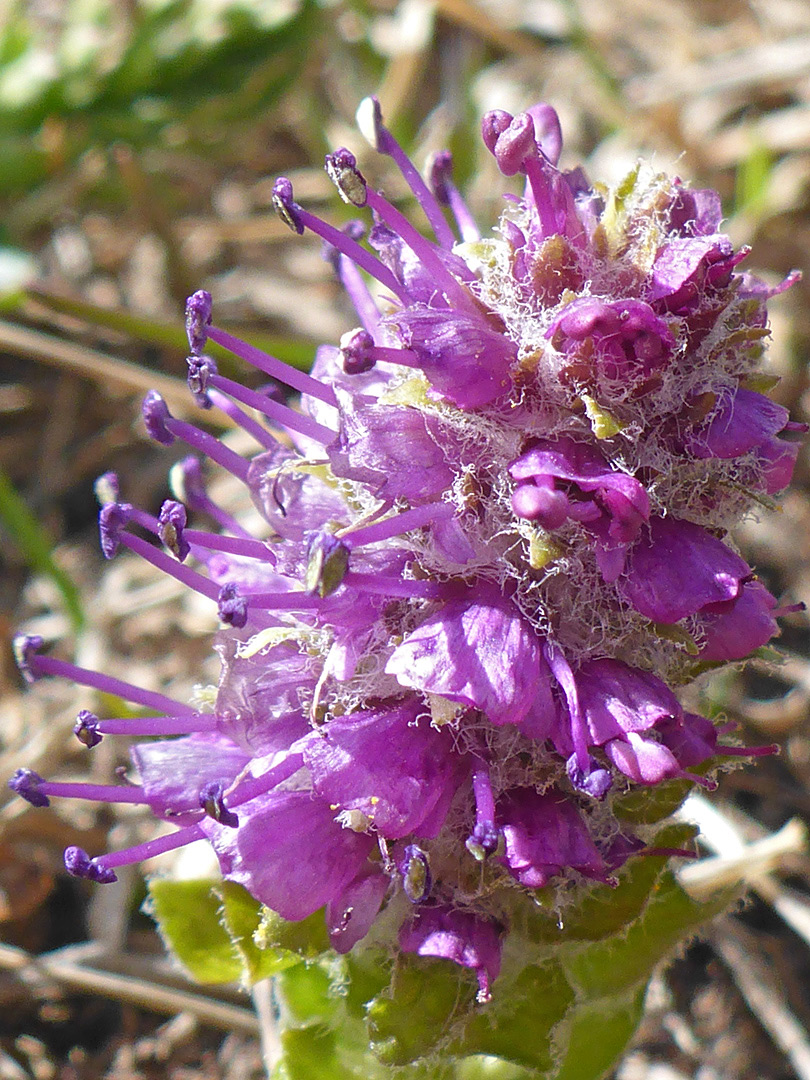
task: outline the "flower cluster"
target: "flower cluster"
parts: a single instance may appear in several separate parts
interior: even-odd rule
[[[199,405],[221,409],[255,438],[261,452],[248,461],[208,433],[173,416],[158,393],[147,394],[142,411],[149,435],[167,446],[181,440],[244,483],[267,528],[254,537],[209,497],[196,455],[174,469],[174,494],[156,517],[119,499],[115,477],[106,476],[100,522],[104,555],[129,548],[218,605],[222,676],[211,710],[183,703],[45,655],[34,637],[17,642],[25,676],[62,675],[159,714],[106,719],[82,711],[74,733],[89,748],[108,735],[158,736],[132,749],[139,782],[126,786],[58,783],[21,769],[10,786],[37,806],[56,796],[141,803],[178,828],[138,847],[94,857],[75,847],[65,852],[68,871],[101,883],[114,880],[116,867],[207,837],[224,874],[288,921],[323,910],[333,947],[344,953],[382,924],[404,951],[447,958],[476,972],[481,1002],[489,998],[515,905],[548,888],[559,906],[590,880],[611,883],[625,860],[645,852],[645,836],[617,819],[614,799],[631,788],[685,777],[706,786],[719,758],[751,751],[718,742],[722,728],[684,710],[672,690],[712,664],[742,659],[774,636],[781,610],[726,536],[749,507],[787,486],[797,454],[787,413],[760,391],[767,297],[778,291],[735,269],[743,256],[722,233],[718,195],[638,170],[614,191],[558,167],[562,136],[555,111],[545,104],[516,116],[494,111],[483,118],[482,136],[503,174],[526,176],[523,197],[510,196],[494,237],[482,238],[453,181],[450,154],[435,155],[424,181],[383,123],[377,101],[368,99],[358,115],[367,138],[399,166],[435,236],[429,240],[363,176],[346,148],[327,155],[326,168],[344,199],[367,213],[340,231],[298,205],[288,179],[275,183],[276,210],[293,231],[318,235],[357,313],[358,327],[319,351],[311,375],[299,373],[212,324],[211,295],[200,290],[188,300],[189,386]],[[301,395],[300,410],[221,375],[205,350],[211,340]],[[215,523],[215,531],[188,526],[188,511]]]

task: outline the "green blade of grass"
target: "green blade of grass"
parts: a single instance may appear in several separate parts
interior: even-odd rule
[[[53,559],[51,542],[40,524],[28,508],[4,472],[0,469],[0,523],[31,568],[49,577],[61,594],[73,628],[78,633],[84,626],[85,618],[79,590],[67,574]]]

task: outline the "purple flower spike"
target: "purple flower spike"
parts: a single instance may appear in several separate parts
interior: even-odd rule
[[[65,867],[70,875],[87,879],[99,884],[109,884],[119,880],[113,870],[102,865],[97,860],[90,857],[87,852],[77,846],[72,846],[65,849],[64,858]]]
[[[8,785],[11,790],[35,807],[46,807],[50,805],[50,801],[47,795],[39,789],[39,785],[44,783],[43,778],[31,769],[21,768],[16,770],[12,777],[8,780]]]
[[[42,649],[44,642],[42,637],[38,635],[16,635],[13,640],[12,644],[17,667],[27,683],[33,683],[41,676],[35,669],[35,664],[38,653]]]
[[[240,594],[236,583],[230,582],[221,587],[217,602],[218,618],[224,623],[235,628],[240,628],[246,625],[248,615],[247,602],[244,596]]]
[[[142,413],[147,432],[150,438],[166,446],[170,446],[175,442],[175,437],[167,427],[167,423],[171,418],[171,414],[162,396],[155,391],[149,391],[144,398],[142,405]]]
[[[492,919],[482,919],[469,912],[440,906],[422,908],[411,922],[404,925],[400,931],[399,942],[403,951],[450,960],[458,965],[475,970],[479,985],[477,1000],[482,1005],[492,999],[491,986],[500,972],[501,958],[501,941],[504,930],[503,925]]]
[[[237,828],[239,824],[239,819],[237,815],[226,807],[224,799],[224,790],[226,785],[221,781],[211,781],[202,788],[199,795],[199,805],[210,818],[229,828]]]
[[[98,731],[99,718],[94,714],[86,710],[81,710],[78,715],[73,728],[73,732],[81,744],[88,748],[92,748],[99,744],[102,740],[104,736]]]
[[[164,546],[181,562],[185,561],[190,551],[190,547],[183,534],[187,523],[187,513],[183,504],[175,500],[165,500],[161,507],[158,519],[158,535]]]
[[[207,327],[212,323],[212,298],[210,293],[204,290],[198,290],[187,299],[186,306],[186,328],[191,352],[195,355],[200,354],[205,347],[207,340]]]
[[[291,182],[285,177],[280,177],[275,182],[272,195],[272,204],[279,218],[294,232],[300,235],[304,233],[304,226],[297,211],[297,205],[293,199],[293,190]]]
[[[416,201],[417,223],[365,180],[347,148],[327,155],[326,171],[361,219],[337,227],[296,203],[289,178],[274,182],[273,207],[292,231],[317,236],[354,313],[340,342],[321,345],[308,375],[211,323],[212,296],[200,289],[187,300],[189,386],[198,405],[220,409],[259,449],[249,458],[211,432],[173,415],[156,391],[143,401],[147,432],[166,447],[179,440],[195,452],[172,469],[172,492],[157,516],[120,501],[117,481],[98,485],[102,550],[111,558],[119,544],[195,592],[219,614],[217,688],[191,704],[40,652],[42,639],[23,636],[14,644],[24,678],[59,677],[141,707],[104,718],[82,710],[73,730],[85,747],[116,736],[144,738],[130,749],[137,785],[52,782],[20,769],[10,787],[37,806],[54,796],[136,805],[178,828],[94,859],[76,847],[65,854],[69,872],[100,882],[115,880],[115,869],[207,838],[225,876],[288,921],[321,912],[334,950],[385,949],[396,972],[396,950],[445,959],[476,972],[480,1003],[496,992],[503,939],[512,933],[505,993],[520,980],[526,913],[552,888],[562,927],[587,878],[613,885],[616,870],[647,847],[647,829],[624,820],[623,793],[672,782],[712,786],[704,772],[769,750],[720,744],[723,727],[685,711],[674,691],[705,667],[743,659],[778,634],[778,621],[798,606],[781,606],[724,538],[745,515],[787,484],[796,461],[798,425],[765,394],[756,363],[766,335],[768,300],[797,280],[794,273],[774,288],[736,268],[743,255],[721,231],[720,197],[640,168],[613,191],[576,168],[559,170],[563,136],[555,109],[543,102],[521,113],[489,112],[480,130],[502,173],[526,175],[521,198],[510,194],[495,230],[482,230],[454,183],[449,152],[435,154],[425,179],[384,123],[378,100],[369,97],[357,114],[370,145],[393,161]],[[259,392],[223,375],[204,353],[208,340],[287,389]]]

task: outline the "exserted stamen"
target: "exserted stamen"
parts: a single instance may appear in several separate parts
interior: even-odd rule
[[[118,476],[115,472],[108,471],[98,477],[94,483],[94,492],[99,505],[102,506],[109,502],[119,502],[120,488]]]
[[[318,398],[328,404],[336,404],[332,388],[305,373],[294,368],[261,349],[246,342],[226,331],[211,324],[211,296],[201,291],[190,296],[187,302],[187,324],[190,348],[193,355],[201,355],[207,340],[213,341],[269,376],[302,393]],[[196,312],[197,298],[202,295],[208,298],[208,317],[206,322],[201,321]]]
[[[344,199],[358,206],[368,205],[386,225],[398,235],[433,276],[437,289],[441,290],[452,304],[461,310],[479,314],[477,303],[464,285],[447,269],[436,248],[412,225],[408,219],[377,191],[368,185],[356,166],[356,158],[345,148],[339,148],[326,156],[326,170]]]
[[[402,878],[403,890],[411,903],[416,904],[423,902],[428,896],[432,888],[432,877],[427,853],[415,844],[409,844],[404,847],[403,856],[397,867]]]
[[[289,591],[283,592],[279,591],[271,593],[252,593],[244,597],[247,607],[259,610],[307,610],[319,607],[322,602],[321,598],[303,591]]]
[[[187,362],[189,370],[189,385],[199,402],[200,397],[209,393],[212,387],[261,413],[277,423],[325,445],[331,443],[336,436],[336,432],[305,415],[297,412],[285,405],[273,400],[265,394],[250,389],[235,381],[220,375],[213,361],[207,357],[189,357]]]
[[[109,785],[74,782],[46,781],[33,770],[23,768],[17,770],[8,782],[8,786],[18,795],[36,807],[48,806],[50,797],[76,798],[98,802],[148,804],[144,790],[138,786]]]
[[[224,445],[219,439],[189,423],[180,420],[172,416],[163,398],[155,391],[149,391],[145,397],[142,406],[142,413],[147,431],[151,438],[163,445],[171,446],[177,437],[185,442],[195,450],[215,461],[243,482],[247,479],[249,464],[246,460]]]
[[[495,803],[488,769],[482,761],[478,760],[472,775],[472,782],[476,811],[476,819],[473,831],[466,841],[467,850],[481,863],[497,850],[501,836],[495,820]]]
[[[531,189],[540,222],[542,236],[547,237],[556,234],[558,230],[553,200],[553,179],[549,174],[552,167],[538,145],[534,119],[528,112],[514,116],[499,109],[484,115],[482,122],[482,137],[487,147],[495,158],[501,171],[508,176],[521,171],[525,172]]]
[[[154,710],[173,715],[197,715],[196,710],[162,694],[146,690],[108,675],[79,667],[73,664],[53,657],[41,655],[38,650],[43,646],[43,639],[37,635],[21,635],[14,639],[14,649],[19,669],[29,683],[43,676],[63,677],[77,684],[96,689],[103,693],[118,697]]]
[[[455,219],[462,241],[469,243],[480,241],[480,231],[466,203],[452,180],[453,165],[451,152],[445,149],[437,152],[431,156],[428,166],[428,184],[438,202],[449,207]]]
[[[87,710],[81,710],[77,716],[73,729],[74,733],[80,742],[90,749],[100,743],[104,735],[145,736],[185,735],[218,731],[220,722],[215,713],[191,713],[187,715],[142,717],[110,718],[100,718]]]
[[[350,375],[362,374],[372,369],[377,362],[396,363],[415,368],[421,366],[418,354],[412,350],[379,346],[375,345],[373,337],[364,329],[357,328],[344,334],[340,341],[340,358],[344,371]]]
[[[185,538],[191,546],[204,549],[223,552],[247,558],[256,559],[275,565],[276,557],[274,553],[264,541],[238,536],[232,536],[195,529],[187,529],[183,531]]]
[[[198,290],[187,298],[185,311],[186,321],[186,328],[190,349],[193,354],[198,354],[202,352],[205,346],[208,335],[208,329],[211,323],[213,302],[211,294],[205,290]]]
[[[544,656],[566,699],[571,725],[571,734],[576,764],[583,775],[587,775],[591,764],[591,758],[588,752],[587,743],[588,734],[585,721],[580,704],[576,681],[570,666],[558,646],[548,641],[543,646]]]
[[[371,574],[349,571],[342,581],[347,587],[371,594],[412,599],[448,599],[456,593],[456,587],[452,585],[433,581],[387,577],[381,574]]]
[[[110,883],[118,880],[112,868],[141,862],[158,855],[187,845],[199,839],[203,839],[205,835],[199,825],[194,824],[142,844],[93,858],[83,849],[76,847],[67,848],[64,856],[66,870],[73,876],[87,878],[98,883]]]
[[[351,260],[392,293],[404,304],[409,304],[409,297],[406,289],[386,266],[370,252],[342,231],[308,212],[292,200],[292,186],[288,178],[282,177],[275,182],[273,200],[277,213],[289,224],[286,214],[294,213],[294,219],[301,227],[294,230],[302,234],[305,227],[324,240]]]
[[[324,243],[325,254],[334,267],[336,273],[364,328],[370,333],[374,333],[379,325],[380,315],[377,305],[368,287],[357,266],[348,256],[334,248],[331,244]],[[365,233],[361,222],[353,221],[344,226],[344,231],[352,240],[359,240]],[[355,226],[360,226],[359,232]]]
[[[238,827],[239,821],[238,816],[226,807],[224,799],[225,784],[221,781],[211,781],[201,789],[199,797],[199,805],[209,817],[221,824],[233,828]]]
[[[240,782],[228,795],[227,802],[229,808],[235,808],[271,790],[295,774],[304,764],[303,756],[299,748],[309,736],[303,738],[293,743],[283,759],[261,776],[253,777]]]
[[[120,545],[126,547],[160,570],[210,599],[217,600],[219,592],[219,586],[208,578],[186,566],[167,554],[161,549],[141,538],[124,530],[117,532],[117,540]]]
[[[356,114],[357,124],[362,134],[379,153],[389,156],[394,160],[426,216],[440,245],[449,250],[454,246],[455,238],[442,212],[439,202],[403,149],[384,124],[380,104],[377,96],[366,97],[361,103]]]
[[[271,450],[276,449],[279,443],[279,438],[239,407],[224,394],[215,389],[210,389],[208,395],[210,404],[216,407],[231,419],[257,442],[260,446]]]

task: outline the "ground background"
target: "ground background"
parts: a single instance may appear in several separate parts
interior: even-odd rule
[[[585,161],[592,177],[617,180],[642,153],[692,182],[721,191],[733,240],[753,245],[748,265],[775,282],[796,267],[806,279],[773,304],[772,368],[783,379],[774,394],[799,419],[810,419],[806,364],[810,331],[810,5],[804,0],[458,0],[303,4],[274,2],[71,3],[63,0],[0,3],[0,264],[0,603],[1,775],[25,764],[45,773],[106,778],[126,759],[109,739],[92,756],[80,754],[69,727],[87,696],[54,684],[23,694],[6,642],[20,625],[64,642],[65,654],[139,682],[185,688],[215,677],[206,648],[212,616],[133,560],[104,565],[97,549],[92,480],[110,467],[123,474],[127,499],[154,509],[164,497],[169,454],[148,444],[137,420],[139,396],[157,382],[176,409],[187,408],[181,318],[183,297],[201,285],[216,293],[219,320],[268,341],[283,358],[305,364],[320,341],[332,341],[353,323],[314,242],[294,239],[270,211],[270,188],[279,171],[293,175],[298,199],[338,220],[341,211],[319,164],[326,149],[347,143],[393,197],[405,196],[400,183],[366,153],[353,127],[354,106],[367,93],[379,92],[388,121],[421,164],[429,150],[451,145],[461,181],[481,221],[494,221],[501,185],[477,138],[476,116],[494,106],[514,111],[543,98],[558,107],[567,138],[564,165]],[[249,997],[191,987],[166,963],[149,921],[136,913],[142,889],[135,874],[114,890],[87,889],[61,872],[61,849],[70,842],[97,850],[140,834],[140,819],[71,806],[46,816],[0,796],[0,1080],[133,1080],[150,1077],[250,1080],[263,1076],[256,1017]],[[783,1080],[810,1077],[810,861],[799,853],[785,859],[763,893],[684,952],[654,984],[647,1019],[617,1075],[621,1080]],[[703,690],[757,742],[779,741],[782,755],[726,777],[714,801],[750,841],[810,815],[810,637],[804,616],[786,623],[779,669],[750,668]],[[745,525],[739,540],[771,590],[788,602],[810,599],[810,477],[804,452],[782,512]]]

